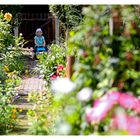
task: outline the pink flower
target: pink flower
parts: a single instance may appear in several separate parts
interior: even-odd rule
[[[64,66],[62,65],[58,65],[57,69],[58,71],[62,71],[64,68]]]
[[[135,135],[140,135],[140,119],[138,117],[128,116],[127,117],[128,131],[130,134]]]
[[[127,134],[134,135],[140,135],[140,119],[138,117],[130,116],[129,116],[125,114],[119,114],[119,117],[118,115],[116,116],[115,117],[113,122],[113,126],[117,129],[126,131],[129,133]]]
[[[139,113],[140,111],[140,109],[138,109],[139,107],[139,99],[137,99],[137,98],[126,93],[124,93],[126,94],[122,93],[119,99],[119,104],[123,107],[127,109],[134,109],[138,111]]]
[[[135,98],[137,97],[132,96],[127,93],[123,93],[115,91],[111,92],[106,94],[102,97],[94,102],[93,108],[91,108],[91,109],[87,111],[86,116],[87,121],[90,122],[98,122],[102,120],[107,116],[108,112],[112,109],[114,105],[119,103],[121,106],[127,109],[133,109],[140,113],[140,103],[139,99]]]
[[[138,99],[137,104],[135,108],[136,111],[140,113],[140,99],[139,101]]]
[[[97,106],[100,102],[104,100],[104,101],[109,102],[112,104],[113,103],[114,104],[118,102],[120,96],[120,92],[114,91],[109,93],[108,93],[103,96],[103,97],[99,99],[94,102],[94,106]]]
[[[113,105],[116,104],[119,98],[120,94],[119,92],[112,92],[110,93],[109,93],[105,95],[101,98],[95,101],[94,106],[91,110],[87,111],[86,116],[86,118],[88,122],[98,122],[102,120],[106,117],[108,112],[112,109]]]
[[[104,119],[106,116],[108,112],[112,107],[112,104],[108,103],[110,102],[103,101],[99,103],[96,107],[92,108],[86,112],[86,118],[87,122],[98,122]]]

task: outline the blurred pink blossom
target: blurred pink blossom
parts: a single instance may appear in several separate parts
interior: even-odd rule
[[[97,106],[99,105],[97,104],[99,104],[103,101],[110,102],[108,103],[114,104],[118,102],[120,96],[120,92],[114,91],[109,93],[108,93],[104,95],[104,96],[99,99],[98,98],[95,102],[94,100],[94,107]]]
[[[109,102],[102,101],[99,105],[95,107],[90,109],[86,112],[86,116],[87,122],[98,122],[104,119],[106,116],[108,112],[111,108],[112,107]]]
[[[140,119],[138,117],[130,116],[129,116],[125,114],[120,114],[116,116],[115,117],[115,118],[113,122],[115,124],[113,126],[117,127],[115,128],[117,129],[127,131],[129,135],[140,135]]]
[[[116,91],[112,91],[114,92],[110,92],[106,94],[102,97],[93,102],[93,108],[92,108],[86,112],[86,118],[88,122],[98,122],[102,120],[106,117],[108,112],[112,109],[115,104],[119,104],[123,107],[127,109],[132,109],[140,113],[140,107],[139,109],[140,104],[140,100],[133,96],[128,94],[129,93],[124,93]]]
[[[130,134],[135,135],[140,135],[140,119],[138,117],[128,116],[127,117],[128,131]]]
[[[138,98],[135,97],[126,93],[121,93],[123,94],[120,94],[119,100],[119,104],[123,107],[127,109],[133,109],[139,112],[140,112],[139,106],[140,104],[138,103],[140,103]]]
[[[120,93],[118,92],[113,92],[109,93],[105,95],[101,98],[95,101],[94,106],[92,109],[88,110],[86,114],[86,118],[88,122],[98,122],[104,119],[109,111],[111,110],[114,104],[116,104],[119,98]]]

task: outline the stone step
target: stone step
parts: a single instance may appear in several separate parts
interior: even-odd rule
[[[34,105],[34,104],[25,103],[23,104],[22,102],[21,104],[15,105],[13,106],[16,108],[24,110],[33,109]]]
[[[32,92],[36,94],[41,93],[45,90],[45,81],[39,76],[40,75],[34,72],[34,71],[37,62],[30,59],[28,55],[29,55],[28,53],[27,56],[27,64],[28,74],[30,74],[30,75],[28,75],[25,74],[22,79],[21,85],[18,87],[17,88],[18,95],[14,98],[13,103],[14,107],[18,109],[22,109],[22,112],[19,113],[18,118],[18,125],[16,129],[12,132],[11,132],[7,135],[26,135],[28,134],[27,131],[30,125],[28,121],[28,117],[27,114],[28,110],[33,110],[34,108],[34,103],[30,103],[28,100],[28,94]],[[31,50],[25,50],[25,52],[27,51],[31,52],[30,51]],[[34,74],[32,75],[31,74]]]
[[[20,114],[18,117],[18,119],[28,119],[26,114],[27,112],[24,114]]]
[[[24,127],[26,128],[19,128],[15,129],[11,132],[7,134],[7,136],[11,136],[20,135],[29,135],[27,131],[28,131],[28,128]]]

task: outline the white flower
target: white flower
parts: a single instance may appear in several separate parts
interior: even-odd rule
[[[56,78],[56,80],[53,80],[52,83],[52,89],[53,89],[55,93],[65,93],[65,94],[69,93],[74,90],[76,86],[75,85],[70,79],[66,78]]]
[[[28,122],[28,126],[29,124],[31,127],[32,123],[33,122]]]
[[[79,57],[80,56],[83,55],[83,51],[84,52],[81,48],[78,52]]]
[[[58,130],[57,129],[57,134],[62,135],[68,135],[69,134],[71,130],[71,126],[67,123],[61,123],[61,124]]]
[[[53,55],[51,59],[54,60],[55,60],[55,57]]]
[[[110,58],[109,62],[110,60],[110,63],[118,63],[119,61],[119,59],[117,58],[114,57]]]
[[[69,105],[65,107],[64,112],[68,115],[69,115],[73,114],[76,110],[76,106],[72,105]]]
[[[23,36],[23,34],[21,33],[18,35]]]
[[[91,88],[87,87],[85,88],[83,88],[77,95],[78,100],[83,101],[88,101],[91,97],[93,92]]]

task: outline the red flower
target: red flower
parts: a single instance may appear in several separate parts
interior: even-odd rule
[[[84,51],[82,55],[84,56],[82,57],[86,57],[84,58],[88,57],[89,53],[88,55],[88,52]]]
[[[123,89],[124,85],[124,82],[120,81],[118,84],[118,88],[121,89]]]
[[[59,77],[61,75],[58,73],[56,73],[56,76]]]
[[[126,59],[129,61],[133,59],[133,55],[132,52],[126,52],[125,56],[126,54]]]
[[[57,74],[55,74],[51,76],[50,79],[51,80],[57,79],[56,78],[60,75]]]
[[[58,65],[57,69],[58,71],[62,71],[64,68],[64,66],[62,65]]]

